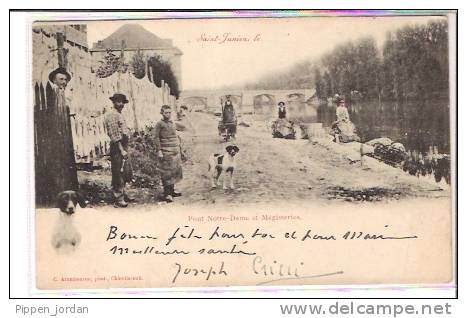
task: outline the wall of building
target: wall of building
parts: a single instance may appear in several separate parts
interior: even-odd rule
[[[65,42],[64,47],[67,51],[67,70],[73,76],[65,91],[67,103],[70,109],[75,156],[77,161],[88,161],[98,155],[105,154],[108,148],[109,140],[103,124],[104,113],[112,107],[112,103],[108,98],[116,92],[126,94],[130,102],[126,106],[123,113],[130,128],[134,130],[141,130],[150,125],[160,118],[159,111],[161,104],[177,105],[175,97],[170,95],[167,85],[161,88],[156,87],[146,76],[139,80],[129,73],[116,73],[106,78],[97,78],[91,67],[94,63],[94,58],[88,51],[86,47],[73,43],[69,40]],[[59,66],[58,61],[57,41],[55,35],[57,30],[50,27],[45,28],[34,26],[32,38],[33,50],[32,87],[38,86],[45,90],[49,73]]]

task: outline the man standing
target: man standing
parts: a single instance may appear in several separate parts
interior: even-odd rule
[[[73,146],[73,135],[71,127],[71,122],[68,116],[68,109],[69,102],[66,92],[66,88],[71,79],[71,76],[64,67],[59,67],[48,74],[48,81],[46,88],[47,117],[41,120],[42,124],[48,128],[48,144],[49,150],[54,152],[54,155],[49,157],[47,162],[37,168],[45,171],[39,172],[44,176],[39,178],[45,182],[47,189],[38,190],[48,192],[55,194],[67,190],[78,190],[79,186],[75,158],[75,150]],[[44,188],[42,183],[38,188]]]
[[[105,127],[110,140],[110,151],[112,178],[112,190],[115,200],[114,207],[127,207],[128,205],[127,201],[133,201],[125,194],[125,183],[131,180],[132,171],[130,162],[128,160],[128,150],[129,136],[130,132],[127,126],[124,118],[121,112],[128,101],[124,94],[116,93],[109,98],[113,103],[113,109],[105,115],[104,122]]]
[[[226,95],[226,100],[223,107],[222,118],[224,123],[230,123],[235,122],[236,118],[235,110],[232,102],[230,99],[230,95]]]
[[[173,197],[180,197],[182,194],[174,190],[175,184],[183,178],[181,157],[180,140],[177,135],[175,126],[171,119],[172,110],[170,106],[164,104],[161,108],[162,119],[157,123],[153,131],[158,160],[158,167],[161,174],[162,183],[164,188],[164,200],[169,203],[173,201]]]

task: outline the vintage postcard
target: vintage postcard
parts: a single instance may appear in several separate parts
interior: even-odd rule
[[[451,80],[456,63],[451,46],[456,37],[448,11],[430,15],[420,15],[253,17],[159,19],[52,21],[35,21],[31,27],[33,115],[34,119],[35,237],[35,283],[38,290],[137,288],[376,284],[450,284],[454,281],[455,163],[455,82]]]

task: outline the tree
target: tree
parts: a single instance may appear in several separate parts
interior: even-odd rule
[[[322,94],[324,95],[323,98],[327,99],[333,95],[333,89],[331,77],[330,78],[329,72],[325,71],[322,80],[323,78],[323,83]]]
[[[364,99],[368,100],[377,98],[379,94],[378,81],[379,83],[380,61],[375,39],[370,37],[368,38],[364,38],[357,41],[354,54],[355,72],[354,76],[356,79],[354,90],[359,92],[359,93]]]
[[[323,80],[319,68],[315,67],[313,72],[314,74],[313,79],[314,77],[315,89],[317,98],[320,99],[320,100],[325,98],[324,95],[325,93],[323,89],[324,87]]]
[[[169,62],[165,61],[159,56],[152,56],[148,61],[148,65],[150,66],[152,75],[153,75],[152,82],[158,87],[162,87],[162,80],[169,86],[171,91],[171,95],[172,95],[178,98],[180,93],[179,88],[178,81],[175,75]]]
[[[103,60],[99,62],[101,63],[96,73],[97,78],[98,77],[103,78],[110,76],[116,72],[119,71],[123,73],[127,72],[128,67],[128,63],[127,65],[122,58],[116,55],[109,49],[107,49]]]
[[[131,62],[132,73],[136,78],[141,79],[146,75],[146,67],[144,59],[144,54],[138,49],[136,53],[133,56]]]

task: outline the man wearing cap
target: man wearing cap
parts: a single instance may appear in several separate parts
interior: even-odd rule
[[[104,120],[104,124],[108,135],[110,139],[110,154],[112,178],[112,190],[115,200],[115,207],[127,207],[127,201],[133,200],[127,196],[125,192],[125,183],[131,180],[132,171],[130,162],[128,160],[128,147],[130,131],[127,126],[124,118],[121,112],[128,101],[124,94],[116,93],[109,98],[113,103],[113,109],[106,114]]]
[[[50,86],[60,89],[65,89],[68,83],[71,79],[71,75],[67,72],[65,68],[61,67],[59,67],[53,71],[49,74],[49,80],[52,85]]]
[[[156,148],[158,160],[158,168],[160,172],[162,182],[164,189],[164,200],[168,203],[173,202],[173,198],[181,196],[181,193],[175,191],[175,184],[183,179],[181,153],[180,140],[177,134],[175,126],[171,119],[172,111],[171,107],[168,105],[163,105],[160,112],[162,116],[162,120],[158,121],[153,131],[154,141]]]

